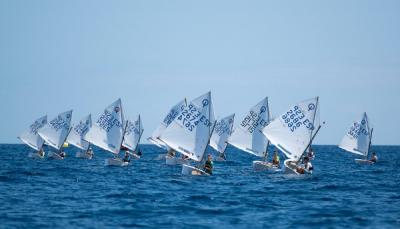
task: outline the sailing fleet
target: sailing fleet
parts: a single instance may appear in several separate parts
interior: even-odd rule
[[[226,149],[229,144],[242,152],[258,157],[252,164],[255,171],[262,171],[281,172],[298,175],[312,174],[313,170],[311,163],[315,155],[311,148],[313,141],[325,123],[320,121],[319,108],[319,97],[308,99],[294,104],[276,118],[272,118],[269,105],[268,96],[252,106],[235,127],[235,113],[217,120],[215,117],[211,91],[189,101],[185,98],[173,105],[158,127],[147,140],[164,151],[158,158],[164,160],[166,165],[181,165],[183,175],[211,175],[213,165],[207,152],[209,145],[218,155],[216,161],[226,161]],[[44,145],[48,145],[53,150],[46,155],[49,159],[62,160],[67,156],[62,147],[69,143],[78,149],[74,157],[85,159],[91,159],[95,156],[91,146],[96,146],[110,153],[105,162],[105,166],[128,166],[131,160],[140,159],[141,155],[139,144],[144,130],[142,120],[140,115],[133,119],[127,118],[124,113],[121,99],[118,99],[105,108],[96,121],[92,122],[91,114],[84,117],[72,127],[72,110],[66,111],[47,122],[47,115],[37,119],[18,138],[25,144],[38,152],[27,155],[32,158],[41,159],[45,158]],[[361,119],[353,123],[338,147],[348,152],[364,157],[355,159],[357,164],[373,164],[378,160],[374,152],[369,160],[373,129],[370,124],[367,114],[363,113]],[[269,154],[268,150],[269,146],[275,147],[274,154],[272,162],[268,161]],[[286,158],[281,166],[278,150]],[[118,157],[121,151],[126,151],[123,158]]]

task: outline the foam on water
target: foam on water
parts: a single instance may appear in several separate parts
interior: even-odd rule
[[[67,148],[68,157],[64,161],[34,160],[26,156],[31,150],[23,145],[0,145],[0,217],[1,227],[38,227],[42,228],[67,227],[85,227],[89,228],[108,227],[197,227],[201,228],[246,227],[256,228],[273,227],[303,227],[400,228],[400,222],[400,146],[377,146],[372,149],[377,151],[380,161],[374,166],[362,166],[354,163],[354,157],[333,146],[314,146],[317,156],[313,163],[315,169],[313,175],[303,177],[253,172],[251,162],[258,159],[232,148],[227,148],[228,162],[215,162],[214,175],[209,177],[181,176],[181,166],[167,166],[163,160],[155,160],[162,150],[150,145],[141,145],[144,157],[127,167],[104,167],[104,159],[111,155],[95,147],[94,160],[85,160],[74,158],[76,149],[72,147]]]

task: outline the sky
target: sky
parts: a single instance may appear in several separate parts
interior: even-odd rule
[[[132,119],[141,113],[145,131],[142,143],[161,122],[170,108],[184,97],[190,100],[211,90],[216,117],[223,117],[236,112],[236,119],[241,119],[249,109],[263,98],[268,95],[272,116],[278,116],[295,103],[316,96],[320,96],[321,119],[327,121],[315,140],[315,144],[338,144],[354,120],[361,118],[363,111],[367,112],[374,129],[373,144],[400,145],[400,137],[398,133],[400,109],[400,1],[339,0],[335,1],[314,0],[294,1],[177,0],[110,1],[78,0],[65,1],[51,0],[0,0],[0,101],[2,105],[0,116],[0,143],[19,143],[17,136],[22,132],[38,117],[47,114],[49,119],[66,110],[73,109],[73,123],[77,122],[90,112],[95,120],[105,107],[118,98],[122,99],[125,114]]]

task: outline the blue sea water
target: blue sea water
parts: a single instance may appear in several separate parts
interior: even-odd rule
[[[315,169],[313,176],[297,177],[280,174],[253,172],[250,162],[257,159],[234,148],[228,148],[227,152],[228,162],[215,162],[214,174],[209,177],[181,176],[181,166],[167,166],[164,161],[154,159],[163,151],[152,145],[141,145],[144,156],[127,167],[104,167],[104,159],[111,155],[95,147],[95,157],[92,161],[73,158],[76,150],[73,146],[66,149],[69,154],[64,161],[32,160],[26,156],[31,150],[23,145],[0,145],[0,228],[131,228],[136,227],[153,228],[302,228],[400,228],[400,146],[376,146],[372,148],[378,153],[380,161],[372,166],[362,166],[354,163],[354,156],[344,152],[333,146],[315,146],[316,158],[313,163]]]

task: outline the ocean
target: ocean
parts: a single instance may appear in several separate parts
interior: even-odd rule
[[[334,146],[313,146],[317,156],[313,162],[315,173],[311,176],[291,176],[278,173],[254,172],[251,166],[252,161],[258,159],[231,147],[227,149],[228,162],[214,162],[214,173],[211,177],[199,176],[181,176],[181,166],[166,166],[164,160],[156,160],[158,154],[165,153],[153,145],[140,145],[144,156],[127,167],[104,167],[104,159],[112,155],[94,146],[95,157],[91,160],[73,158],[77,149],[71,146],[66,148],[67,156],[64,161],[36,160],[27,157],[28,153],[33,151],[24,145],[14,144],[2,144],[0,150],[0,228],[400,228],[400,146],[373,146],[372,150],[377,152],[380,161],[374,165],[358,165],[354,163],[355,156],[345,152]]]

